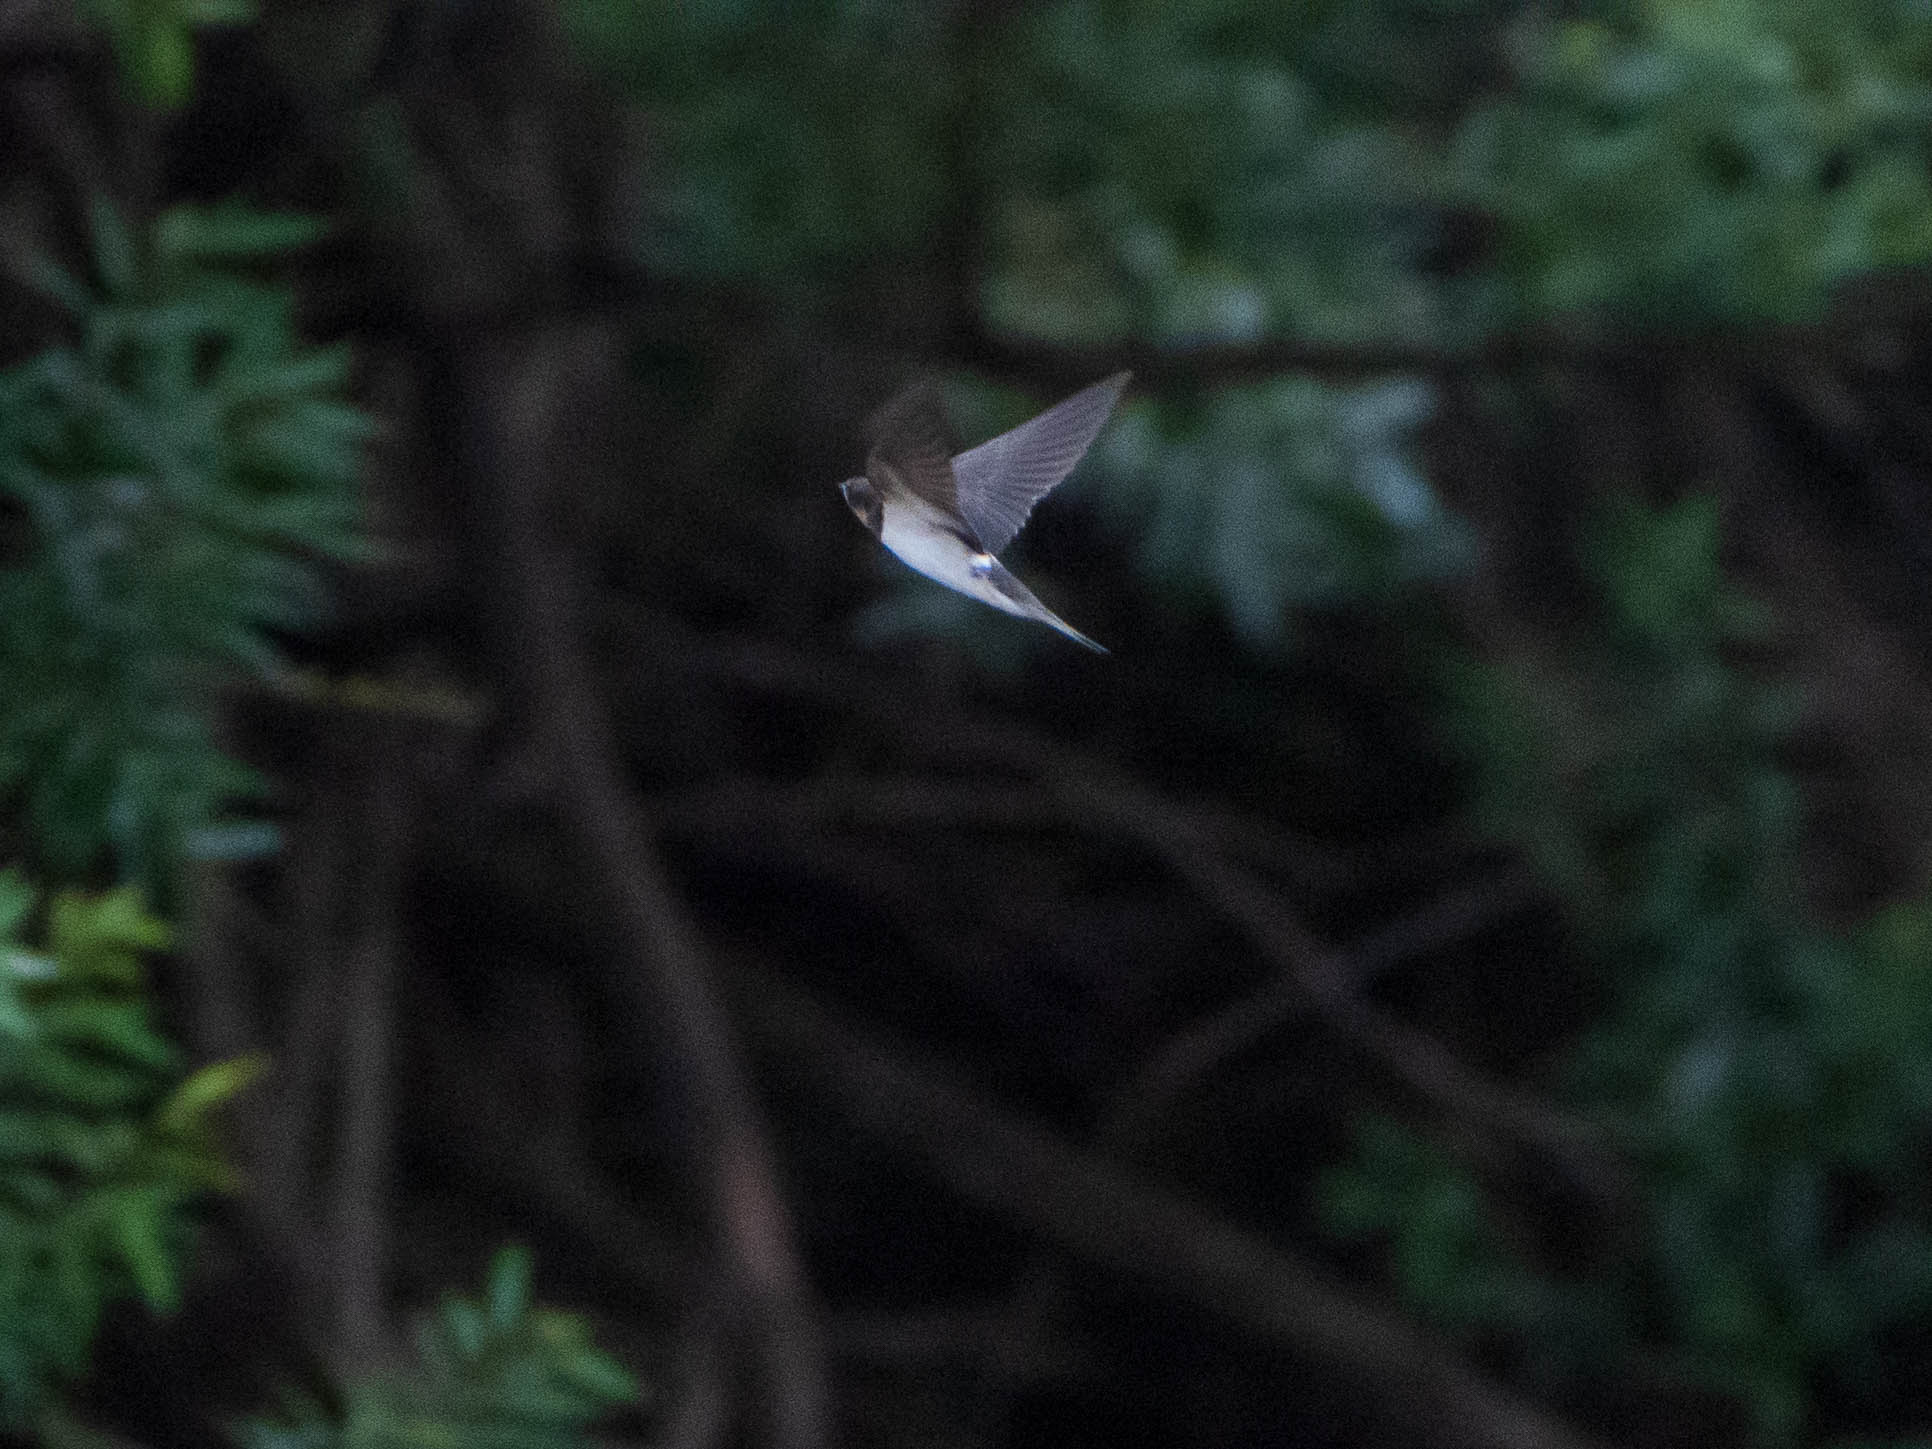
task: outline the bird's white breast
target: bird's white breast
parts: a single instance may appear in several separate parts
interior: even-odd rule
[[[1024,616],[1024,611],[992,585],[983,573],[975,570],[975,563],[990,563],[990,557],[969,548],[951,530],[945,517],[919,500],[895,498],[885,504],[881,537],[883,545],[916,571],[955,590],[1005,611]]]

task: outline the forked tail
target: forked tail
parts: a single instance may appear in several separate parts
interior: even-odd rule
[[[1011,605],[1010,612],[1046,624],[1072,640],[1101,654],[1109,654],[1109,650],[1098,642],[1074,629],[1050,610],[1016,577],[994,559],[984,575],[1002,597]]]

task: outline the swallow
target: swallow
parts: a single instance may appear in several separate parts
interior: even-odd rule
[[[1123,371],[1088,387],[1005,433],[952,457],[943,411],[930,386],[909,387],[874,413],[865,431],[869,447],[864,474],[839,485],[847,505],[883,545],[914,570],[963,594],[1018,617],[1035,620],[1102,654],[1109,651],[1059,618],[996,559],[1020,531],[1036,503],[1064,479],[1083,456],[1110,415],[1132,374]]]

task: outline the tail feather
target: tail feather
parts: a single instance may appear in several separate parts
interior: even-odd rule
[[[1010,605],[1009,611],[1045,624],[1085,647],[1102,654],[1110,653],[1106,647],[1070,626],[1049,609],[1016,577],[995,560],[985,576],[997,591]]]

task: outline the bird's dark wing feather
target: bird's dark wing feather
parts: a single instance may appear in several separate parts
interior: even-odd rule
[[[959,509],[949,434],[940,397],[932,384],[922,383],[906,388],[881,407],[869,419],[865,434],[871,446],[866,465],[867,476],[880,488],[889,492],[896,484],[949,515],[958,516]]]
[[[998,555],[1017,534],[1037,502],[1066,477],[1086,451],[1106,421],[1132,374],[1123,371],[1087,388],[1015,428],[955,457],[952,462],[960,509],[987,551]]]

